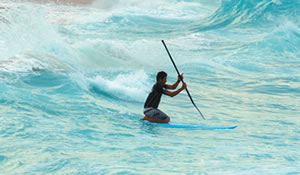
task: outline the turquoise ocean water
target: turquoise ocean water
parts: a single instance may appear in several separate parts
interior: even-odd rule
[[[201,174],[205,175],[234,174],[272,174],[296,175],[300,173],[300,32],[300,0],[154,0],[150,1],[134,0],[100,0],[85,4],[44,3],[23,1],[1,0],[0,5],[0,174],[162,174]],[[174,98],[163,97],[159,108],[171,116],[171,123],[178,124],[220,126],[239,126],[233,130],[211,130],[166,128],[138,120],[142,117],[143,104],[155,80],[156,72],[163,70],[168,73],[168,83],[176,81],[177,75],[161,42],[164,39],[180,71],[184,73],[184,79],[195,102],[207,120],[203,120],[191,103],[185,91]]]

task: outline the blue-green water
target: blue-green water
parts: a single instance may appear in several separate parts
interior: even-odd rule
[[[113,1],[96,1],[86,4],[42,3],[4,0],[0,4],[0,174],[176,174],[287,174],[291,175],[300,174],[300,120],[300,2],[296,0],[223,0],[219,1],[197,0],[155,0],[150,2],[141,0]],[[239,126],[232,130],[211,130],[166,128],[138,120],[143,116],[143,104],[155,80],[156,72],[163,70],[168,73],[168,82],[173,83],[177,77],[176,73],[160,40],[166,42],[180,71],[184,73],[184,78],[195,102],[207,120],[203,120],[191,103],[185,91],[174,98],[163,97],[159,108],[171,117],[171,123],[216,126]]]

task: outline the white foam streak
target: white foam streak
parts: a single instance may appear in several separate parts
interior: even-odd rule
[[[105,78],[99,75],[94,78],[90,78],[89,81],[90,81],[92,86],[94,86],[100,90],[111,95],[124,100],[134,101],[139,102],[143,102],[145,99],[149,89],[150,85],[148,81],[149,80],[148,76],[144,71],[140,70],[141,71],[138,71],[126,74],[119,74],[118,76],[113,79]]]

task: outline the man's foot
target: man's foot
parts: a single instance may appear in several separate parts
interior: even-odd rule
[[[170,118],[168,117],[163,120],[164,119],[159,119],[149,118],[148,116],[145,116],[139,120],[146,120],[150,122],[161,123],[169,123],[170,122]]]

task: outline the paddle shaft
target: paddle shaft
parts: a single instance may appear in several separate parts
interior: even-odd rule
[[[166,45],[163,39],[162,42],[167,52],[174,67],[177,73],[180,78],[180,79],[182,82],[183,84],[184,82],[176,65]],[[204,120],[205,120],[204,116],[203,115],[199,109],[194,102],[187,88],[187,86],[185,89],[192,103],[199,113]]]

